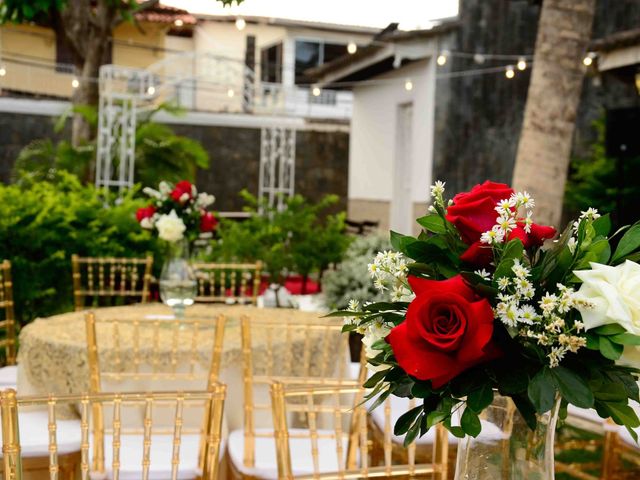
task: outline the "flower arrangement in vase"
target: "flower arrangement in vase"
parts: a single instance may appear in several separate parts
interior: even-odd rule
[[[451,437],[459,437],[457,478],[553,478],[553,438],[558,411],[572,406],[595,409],[599,415],[627,428],[635,439],[640,422],[629,401],[638,401],[638,370],[618,362],[626,347],[640,344],[640,238],[640,223],[609,236],[611,225],[609,217],[589,208],[556,239],[556,229],[533,223],[534,199],[526,192],[516,192],[507,185],[488,181],[445,202],[443,182],[431,186],[432,204],[427,215],[417,220],[424,230],[417,238],[391,232],[392,251],[379,253],[368,267],[376,288],[391,292],[391,302],[364,303],[352,302],[348,309],[330,314],[346,317],[344,330],[361,332],[371,375],[365,384],[372,409],[391,396],[417,398],[423,403],[401,415],[395,426],[395,435],[404,435],[407,445],[440,422],[449,430]],[[510,404],[511,420],[502,422],[500,438],[521,443],[506,449],[488,449],[493,403]],[[610,240],[617,239],[615,250]]]

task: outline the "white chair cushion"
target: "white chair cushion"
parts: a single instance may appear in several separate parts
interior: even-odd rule
[[[121,435],[119,478],[123,480],[136,480],[141,479],[143,452],[143,435]],[[173,447],[173,436],[169,434],[152,435],[150,457],[149,480],[163,480],[171,478]],[[181,437],[179,456],[180,460],[177,478],[181,480],[195,479],[201,475],[198,465],[200,442],[201,437],[197,434],[186,434]],[[113,479],[113,454],[112,445],[113,439],[111,435],[105,435],[105,473],[104,478]],[[91,478],[99,478],[94,473]]]
[[[0,389],[6,389],[11,388],[16,389],[17,383],[17,365],[11,365],[0,368]]]
[[[254,467],[244,467],[244,430],[235,430],[230,433],[228,440],[228,451],[230,459],[237,470],[243,474],[270,480],[278,478],[275,442],[273,437],[255,437],[255,462]],[[289,441],[292,465],[294,475],[308,475],[314,473],[313,462],[311,451],[311,442],[309,438],[294,438],[295,432],[305,432],[305,430],[295,429],[288,430],[292,436]],[[332,438],[319,438],[318,443],[318,452],[319,464],[321,472],[338,472],[338,463],[336,451],[336,440]],[[318,433],[334,434],[334,430],[318,430]],[[343,438],[343,450],[346,455],[348,441]],[[270,429],[255,429],[260,433],[272,433]]]
[[[46,411],[33,411],[19,412],[19,430],[22,455],[25,457],[47,457],[49,453],[48,415]],[[56,434],[58,453],[61,455],[80,451],[81,441],[80,420],[58,420]]]

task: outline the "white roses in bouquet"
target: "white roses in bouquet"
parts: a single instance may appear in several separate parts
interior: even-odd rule
[[[183,220],[177,215],[175,210],[171,210],[170,214],[160,215],[155,224],[160,238],[167,241],[172,242],[180,240],[183,238],[186,226]]]
[[[573,272],[584,282],[577,293],[577,298],[584,301],[577,307],[581,314],[586,330],[592,329],[602,325],[616,323],[622,326],[631,334],[640,335],[640,265],[628,260],[621,265],[613,266],[591,263],[592,270],[579,271]]]

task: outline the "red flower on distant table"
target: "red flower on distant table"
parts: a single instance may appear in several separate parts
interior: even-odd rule
[[[177,183],[170,195],[173,200],[177,202],[183,203],[187,200],[191,199],[193,197],[192,192],[192,184],[188,181],[184,180]],[[185,198],[184,195],[188,195]]]
[[[453,199],[453,205],[448,207],[446,217],[457,229],[462,239],[469,247],[460,257],[463,261],[483,267],[492,261],[492,247],[480,242],[481,235],[492,228],[496,223],[496,218],[499,216],[495,209],[498,202],[509,198],[514,192],[512,188],[505,184],[488,181],[473,187],[470,191],[457,194]],[[510,234],[508,240],[519,238],[526,248],[543,245],[544,240],[555,237],[556,231],[554,227],[532,224],[530,234],[524,230],[524,222],[517,222],[517,226]]]
[[[494,316],[491,306],[487,300],[479,297],[464,281],[462,276],[458,275],[444,281],[428,280],[410,276],[408,280],[416,296],[408,308],[405,321],[391,330],[386,339],[391,346],[400,367],[408,374],[421,380],[431,380],[433,388],[439,388],[466,370],[476,365],[499,357],[501,353],[492,341],[494,325]]]
[[[210,212],[205,211],[202,215],[200,221],[200,232],[209,232],[214,231],[218,223],[218,222],[214,215]]]
[[[155,207],[152,205],[150,205],[146,207],[139,208],[136,213],[136,218],[138,222],[141,222],[144,218],[152,218],[156,211]]]

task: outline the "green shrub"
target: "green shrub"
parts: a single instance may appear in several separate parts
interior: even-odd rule
[[[375,234],[364,237],[359,237],[353,241],[347,250],[342,261],[335,270],[328,271],[325,275],[323,281],[323,290],[327,307],[334,310],[346,309],[350,300],[358,300],[361,304],[365,302],[375,302],[382,301],[387,299],[384,293],[374,288],[373,282],[368,272],[368,264],[372,262],[378,252],[392,249],[388,238]]]
[[[75,175],[57,171],[56,183],[25,180],[21,185],[0,185],[0,257],[12,261],[16,310],[19,321],[25,323],[39,316],[46,316],[73,309],[72,284],[70,259],[73,252],[85,256],[121,256],[126,257],[143,256],[148,252],[159,253],[156,239],[140,228],[135,218],[135,210],[145,202],[133,198],[134,191],[130,192],[113,206],[105,208],[106,201],[93,186],[83,186]]]

